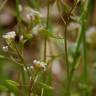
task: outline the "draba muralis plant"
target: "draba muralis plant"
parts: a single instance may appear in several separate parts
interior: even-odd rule
[[[81,5],[82,5],[81,7],[82,11],[79,18],[77,20],[81,25],[81,31],[79,37],[77,41],[77,44],[74,55],[71,68],[70,69],[70,64],[68,58],[69,55],[68,54],[67,39],[67,33],[68,35],[67,31],[67,27],[70,21],[71,14],[72,14],[76,7],[79,1],[80,3],[80,0],[79,0],[75,0],[73,7],[71,8],[67,14],[68,14],[66,18],[64,19],[62,15],[61,16],[61,12],[60,14],[60,16],[65,26],[64,35],[64,41],[65,57],[67,69],[67,85],[65,95],[67,96],[71,96],[72,80],[73,77],[74,79],[74,73],[77,62],[78,57],[77,55],[80,48],[81,42],[83,45],[83,65],[84,63],[83,70],[84,70],[83,73],[84,85],[87,87],[83,89],[84,91],[83,95],[85,96],[89,96],[90,92],[88,88],[89,84],[88,86],[88,67],[87,56],[87,52],[86,37],[86,31],[88,24],[87,25],[88,21],[87,20],[90,13],[89,13],[91,1],[89,0],[83,1]],[[62,9],[61,5],[60,4],[58,0],[57,2],[57,6],[59,11],[60,13]]]
[[[46,60],[46,35],[44,38],[44,58],[41,60],[33,60],[32,64],[30,65],[27,64],[24,59],[23,48],[24,48],[24,44],[34,36],[32,35],[37,35],[39,31],[40,32],[47,32],[49,19],[49,2],[48,5],[48,11],[46,23],[42,23],[42,15],[37,11],[29,7],[27,7],[23,10],[27,11],[23,14],[24,16],[24,17],[19,13],[24,9],[22,9],[23,7],[19,5],[19,0],[16,0],[16,14],[15,14],[17,18],[18,22],[18,28],[14,31],[6,32],[6,33],[2,35],[2,39],[6,42],[5,43],[2,48],[3,51],[5,55],[4,56],[2,55],[0,55],[0,58],[6,59],[7,60],[15,64],[16,64],[17,68],[18,72],[19,70],[18,77],[18,82],[13,80],[9,80],[9,79],[4,81],[4,84],[1,84],[0,87],[5,88],[7,93],[11,96],[13,94],[15,96],[45,96],[42,94],[46,94],[44,92],[48,90],[52,90],[54,89],[50,86],[52,85],[48,85],[45,83],[46,79],[45,77],[44,79],[44,83],[42,80],[42,76],[46,77],[48,73],[46,72],[48,64]],[[22,22],[25,22],[28,26],[24,29],[23,30],[24,26]],[[19,39],[19,42],[16,42],[16,38],[18,37]],[[9,56],[8,56],[5,54],[9,54]],[[27,33],[25,32],[28,31]],[[19,37],[17,36],[19,35]],[[7,89],[8,87],[8,91]]]
[[[40,1],[36,0],[37,1],[33,0],[34,1],[29,0],[28,2],[33,4],[28,4],[34,6],[34,9],[28,6],[27,7],[23,7],[19,4],[19,0],[16,0],[16,12],[13,12],[17,19],[17,25],[16,29],[2,34],[2,38],[4,42],[3,46],[2,47],[3,55],[0,54],[0,58],[1,58],[8,61],[8,64],[11,63],[15,65],[18,72],[16,73],[18,76],[18,80],[10,80],[10,78],[7,78],[4,82],[0,84],[0,91],[1,93],[1,89],[5,92],[6,96],[54,96],[53,91],[55,94],[57,90],[52,86],[52,82],[54,83],[56,81],[52,81],[52,75],[51,72],[50,67],[50,63],[51,63],[58,58],[62,57],[65,62],[66,68],[65,77],[66,77],[64,81],[64,88],[61,89],[57,88],[61,91],[59,96],[70,96],[91,96],[90,94],[91,92],[89,86],[90,88],[88,73],[87,49],[86,32],[88,24],[88,19],[90,12],[90,8],[92,1],[93,0],[74,0],[74,3],[71,8],[67,5],[65,1],[61,0],[47,0],[46,8],[47,10],[46,18],[43,18],[42,14],[39,11],[35,10],[35,6],[36,7],[40,8],[36,5],[39,5]],[[27,64],[27,63],[24,57],[24,47],[27,42],[31,40],[36,35],[38,39],[38,34],[42,37],[41,44],[43,40],[43,54],[42,58],[33,60],[32,64]],[[68,39],[68,34],[70,34],[68,31],[68,27],[71,21],[74,21],[79,23],[80,27],[80,31],[78,35],[78,37],[75,43],[76,45],[74,49],[73,55],[72,58],[70,55],[68,44],[69,44]],[[63,29],[62,36],[56,36],[49,30],[53,31],[52,28],[50,13],[52,13],[50,9],[51,9],[50,6],[54,6],[52,4],[56,5],[57,10],[59,14],[59,17],[63,24],[62,23]],[[76,94],[74,94],[74,90],[78,90],[75,88],[73,88],[73,81],[75,77],[75,74],[76,68],[81,57],[83,58],[82,63],[83,63],[82,74],[82,78],[79,80],[82,88],[81,87],[80,92],[76,92]],[[63,49],[61,53],[53,56],[49,56],[51,60],[47,59],[47,51],[49,51],[47,47],[48,44],[50,43],[51,39],[54,39],[54,43],[58,43],[55,41],[59,41],[61,40],[60,44],[57,44],[57,47],[62,46],[63,46]],[[79,11],[78,16],[75,17],[76,14],[74,12],[79,4],[81,2]],[[0,11],[3,7],[7,0],[5,0],[3,4],[0,8]],[[79,57],[78,55],[79,50],[81,53]],[[81,46],[82,48],[82,53],[80,50]],[[76,86],[79,86],[76,82]],[[71,62],[70,60],[70,56],[71,58]],[[63,80],[59,81],[62,82],[62,81]],[[60,90],[64,89],[63,90],[63,91]],[[37,2],[38,4],[35,3]]]

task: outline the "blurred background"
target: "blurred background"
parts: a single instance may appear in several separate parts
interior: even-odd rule
[[[15,31],[17,32],[17,35],[15,39],[17,45],[20,40],[20,37],[22,40],[22,34],[26,34],[29,35],[24,38],[28,40],[24,43],[23,53],[24,51],[24,59],[26,63],[28,66],[32,65],[33,61],[33,60],[37,59],[38,60],[43,60],[44,42],[44,37],[42,33],[43,32],[39,32],[39,24],[42,27],[40,24],[44,24],[46,23],[47,15],[47,11],[48,1],[46,0],[0,0],[0,85],[2,85],[3,84],[5,80],[9,79],[13,80],[18,81],[18,75],[19,73],[18,68],[16,64],[10,61],[10,58],[12,59],[12,55],[14,57],[17,62],[18,60],[18,56],[16,56],[15,52],[11,50],[11,48],[7,49],[10,51],[3,50],[3,46],[7,45],[6,44],[6,43],[2,37],[2,35],[6,33],[6,32]],[[51,82],[52,87],[53,86],[54,90],[50,91],[48,92],[53,94],[51,94],[43,95],[45,96],[65,96],[64,93],[66,82],[66,71],[67,69],[65,57],[64,42],[63,38],[64,36],[64,31],[65,25],[61,17],[63,17],[66,21],[67,19],[68,13],[72,8],[74,5],[75,0],[49,0],[50,7],[49,10],[49,29],[47,29],[51,32],[47,35],[49,36],[47,41],[46,54],[46,58],[49,64],[48,66],[48,70],[47,74],[51,75],[51,79],[47,82]],[[96,0],[92,0],[90,3],[90,7],[88,11],[87,25],[85,26],[88,26],[86,30],[87,55],[88,69],[88,77],[89,85],[88,87],[90,91],[90,95],[87,96],[96,96],[96,44]],[[78,0],[77,6],[76,6],[70,16],[70,19],[68,23],[67,30],[67,42],[69,64],[70,63],[72,62],[75,50],[81,29],[81,24],[78,20],[81,15],[82,11],[82,4],[87,1],[85,0]],[[82,76],[83,71],[83,67],[82,60],[83,62],[82,52],[83,48],[81,43],[81,45],[78,51],[76,68],[74,76],[72,83],[72,95],[70,96],[82,96],[83,90],[85,87],[83,83],[82,84],[83,78],[83,74]],[[39,12],[42,16],[41,23],[39,23],[33,24],[33,26],[30,30],[29,25],[30,19],[25,16],[30,12],[30,9],[33,9]],[[10,95],[5,92],[2,88],[2,86],[0,86],[0,96],[16,96],[14,95]],[[19,28],[21,25],[21,33],[18,33]],[[57,2],[59,2],[60,9],[58,9]],[[40,96],[38,92],[38,95],[33,95],[36,96]],[[31,39],[30,36],[30,32],[31,34]],[[19,21],[19,17],[21,18]],[[69,65],[72,66],[71,64]]]

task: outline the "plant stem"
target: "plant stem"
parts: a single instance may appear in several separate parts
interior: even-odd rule
[[[70,83],[71,79],[70,81],[70,76],[71,72],[70,74],[70,68],[68,60],[68,56],[67,43],[67,27],[70,20],[71,13],[72,13],[77,5],[78,1],[79,0],[76,0],[73,6],[69,12],[68,17],[67,15],[67,19],[66,22],[62,16],[61,14],[60,16],[62,20],[65,25],[64,39],[64,44],[65,42],[64,46],[65,50],[65,57],[67,68],[67,86],[66,95],[69,96],[70,96],[70,86],[71,88]],[[59,8],[58,9],[60,10],[59,4],[58,6]]]
[[[69,81],[70,71],[70,67],[68,59],[68,55],[67,42],[67,28],[68,24],[67,26],[68,22],[66,22],[65,27],[65,32],[64,36],[65,40],[64,38],[65,46],[64,45],[65,50],[65,57],[67,68],[67,91],[66,89],[67,93],[67,94],[65,95],[70,96],[70,88]]]
[[[43,96],[44,89],[42,87],[41,92],[41,96]]]
[[[72,67],[70,71],[70,83],[71,85],[71,81],[74,74],[75,68],[77,62],[77,58],[78,50],[79,50],[82,39],[82,33],[83,35],[82,31],[79,36],[79,38],[77,42],[77,47],[76,45],[75,53],[73,58]]]
[[[49,0],[46,2],[48,2],[47,5],[47,17],[46,28],[50,27],[49,26],[49,11],[50,7]]]
[[[46,25],[46,29],[48,29],[49,25],[49,9],[50,7],[49,0],[47,2],[47,18]],[[44,42],[44,62],[46,62],[46,53],[47,41],[46,37],[45,35]]]
[[[47,12],[46,25],[46,30],[48,30],[49,26],[49,11],[50,7],[49,0],[47,0]],[[47,55],[46,57],[47,49],[47,38],[45,34],[44,39],[44,57],[43,58],[45,63],[46,63],[46,59]],[[48,74],[46,70],[43,75],[43,82],[46,82],[47,76],[47,75]],[[44,88],[43,91],[44,92],[46,93]],[[44,95],[44,93],[42,94],[41,92],[42,96]]]
[[[22,86],[24,88],[23,93],[24,93],[24,90],[26,94],[24,94],[22,95],[27,96],[27,90],[26,85],[26,81],[24,69],[21,65],[20,67],[22,78],[23,83]],[[23,64],[23,62],[21,56],[18,54],[19,58],[20,56],[21,64]],[[19,52],[17,49],[17,53]]]
[[[21,65],[20,68],[22,79],[22,88],[23,90],[22,91],[24,96],[29,96],[27,95],[28,93],[26,84],[26,80],[24,68],[23,68],[24,66],[29,74],[29,70],[28,72],[27,67],[25,63],[22,55],[24,54],[22,54],[23,50],[23,46],[22,44],[22,48],[21,52],[19,51],[14,40],[13,41],[12,43],[15,49],[20,60],[20,62],[23,66],[23,67]],[[17,15],[16,13],[17,19],[19,24],[21,23],[20,20],[19,6],[20,0],[16,0],[16,11]],[[20,30],[21,29],[19,25],[19,29]]]
[[[88,15],[89,1],[91,0],[86,0],[86,3],[85,1],[83,7],[84,5],[84,9],[81,20],[82,20],[81,24],[82,22],[82,27],[81,25],[82,29],[81,31],[83,34],[82,35],[83,49],[83,58],[84,70],[83,68],[84,81],[85,85],[88,86],[88,67],[87,56],[87,52],[86,39],[86,35],[85,31],[86,33],[86,28]],[[88,96],[88,92],[87,87],[86,87],[84,91],[84,96]]]
[[[28,70],[23,57],[21,53],[18,49],[14,40],[13,39],[12,44],[15,49],[20,60],[20,64],[22,64],[22,66],[20,66],[21,74],[23,83],[22,87],[24,87],[23,92],[24,92],[25,90],[26,94],[23,95],[27,96],[27,91],[28,92],[26,84],[27,84],[26,81],[25,73],[24,68],[25,67],[29,77],[31,76],[30,72],[28,71],[30,70]]]
[[[65,26],[63,40],[64,38],[64,44],[65,54],[65,58],[67,69],[67,84],[66,95],[69,96],[70,92],[69,89],[70,91],[69,84],[69,71],[70,73],[69,68],[68,56],[67,43],[67,27],[69,22],[69,18],[68,16],[66,22],[61,13],[61,9],[58,1],[57,2],[57,7],[60,14],[60,16]]]
[[[88,13],[88,5],[89,7],[88,2],[90,1],[87,0],[85,3],[87,4],[84,4],[84,8],[81,16],[81,32],[78,40],[77,45],[75,52],[75,53],[72,64],[72,68],[70,72],[70,83],[71,85],[72,78],[74,74],[76,62],[77,62],[77,57],[76,57],[80,46],[82,39],[83,41],[83,56],[84,70],[84,82],[87,86],[88,84],[87,85],[88,79],[88,69],[87,58],[87,54],[86,41],[86,34],[85,36],[86,26],[87,24],[86,23],[87,19],[88,15],[87,17]],[[88,96],[88,92],[86,88],[84,91],[84,96]]]
[[[88,79],[87,81],[88,77],[88,70],[87,57],[87,52],[86,43],[85,30],[85,26],[86,26],[84,22],[83,22],[82,26],[82,30],[83,36],[82,35],[83,45],[83,58],[84,70],[83,74],[84,76],[84,82],[86,86],[88,81]],[[83,96],[88,96],[86,88],[84,93],[86,94]]]

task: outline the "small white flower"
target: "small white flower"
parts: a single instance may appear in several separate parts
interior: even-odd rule
[[[20,37],[20,41],[23,41],[24,36],[22,34]]]
[[[29,66],[28,65],[27,70],[34,70],[34,67],[33,66]],[[26,71],[26,68],[23,69]]]
[[[31,14],[33,13],[30,13],[26,15],[26,18],[29,20],[35,20],[35,16],[33,15]]]
[[[45,69],[43,70],[46,71],[46,65],[48,65],[44,62],[40,62],[40,63],[41,68]]]
[[[41,68],[42,68],[45,72],[46,68],[47,63],[40,61],[34,60],[33,62],[34,66]]]
[[[15,31],[10,31],[12,32],[9,32],[2,36],[4,39],[9,39],[7,40],[14,39],[16,35]]]
[[[33,70],[35,68],[33,66],[29,66],[31,67],[29,68]]]
[[[27,69],[29,70],[30,68],[28,65]]]
[[[26,71],[26,68],[24,66],[24,71]]]
[[[8,50],[8,46],[3,46],[2,48],[4,52],[7,52]]]
[[[37,60],[34,60],[33,62],[34,64],[37,63]]]
[[[40,17],[41,19],[42,16],[39,12],[28,7],[26,8],[27,12],[26,18],[29,20],[32,20],[30,19],[35,20],[35,16]]]

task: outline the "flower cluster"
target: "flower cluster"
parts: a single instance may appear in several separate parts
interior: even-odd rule
[[[24,9],[23,10],[19,9],[21,10],[20,14],[21,13],[20,15],[23,21],[27,23],[28,24],[36,24],[41,22],[42,15],[41,14],[41,13],[36,10],[33,9],[29,7],[24,7]]]
[[[34,70],[33,71],[36,69],[43,69],[43,71],[47,71],[46,70],[47,63],[40,61],[34,60],[33,63],[33,65],[26,67],[28,68],[24,67],[24,71],[28,70],[30,71]]]
[[[34,68],[31,64],[31,66],[26,67],[28,68],[24,67],[24,71],[29,70],[34,70]]]
[[[47,63],[40,61],[35,60],[33,61],[34,67],[41,68],[45,71],[46,71],[46,69]]]
[[[28,70],[31,69],[33,70],[35,68],[32,66],[28,66],[27,68]]]
[[[16,35],[15,31],[10,31],[12,32],[9,32],[4,35],[3,34],[3,38],[9,40],[10,39],[14,39]]]
[[[2,48],[4,52],[7,52],[8,50],[8,46],[3,46]]]
[[[5,33],[2,37],[6,40],[7,45],[12,48],[13,48],[12,41],[15,39],[16,35],[15,31],[13,31]],[[8,47],[7,46],[3,46],[2,50],[3,48],[3,51],[7,52],[8,51]]]

